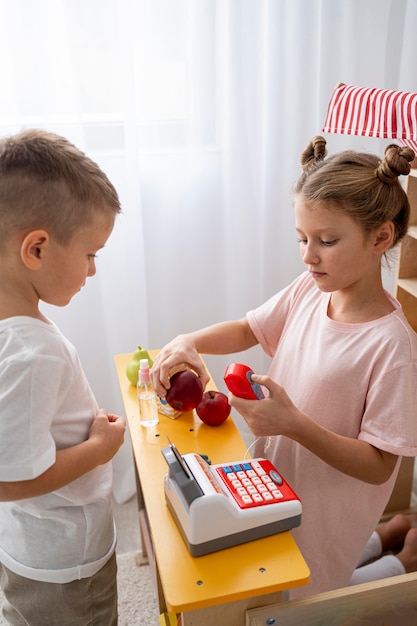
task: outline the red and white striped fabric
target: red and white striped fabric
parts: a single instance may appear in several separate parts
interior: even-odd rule
[[[390,138],[399,140],[403,144],[409,146],[417,153],[417,94],[413,93],[373,88],[363,88],[342,84],[335,88],[329,104],[323,132],[358,135],[381,138]]]

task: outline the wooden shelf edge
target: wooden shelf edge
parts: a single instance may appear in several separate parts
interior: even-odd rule
[[[417,298],[417,277],[415,278],[398,278],[397,281],[397,287],[401,288],[401,289],[409,294],[414,297]]]
[[[387,521],[395,516],[395,515],[400,514],[404,515],[415,514],[417,513],[417,506],[411,505],[408,508],[395,510],[387,512],[383,512],[385,513],[381,516],[380,522],[382,523]]]
[[[417,225],[411,224],[413,225],[409,225],[407,232],[407,235],[414,239],[417,239]]]

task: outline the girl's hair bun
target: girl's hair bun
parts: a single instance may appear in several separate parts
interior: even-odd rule
[[[327,154],[326,145],[326,140],[321,136],[315,136],[304,150],[301,156],[301,163],[303,171],[305,171],[313,165],[318,162],[324,159]]]
[[[415,155],[413,150],[411,148],[394,144],[389,144],[385,150],[385,158],[381,161],[376,170],[376,175],[382,182],[391,183],[395,182],[400,175],[408,175],[411,168],[410,164],[414,159]]]

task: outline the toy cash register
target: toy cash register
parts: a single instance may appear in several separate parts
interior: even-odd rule
[[[181,455],[173,443],[162,450],[169,469],[164,481],[165,499],[192,556],[199,556],[284,531],[300,525],[302,507],[298,497],[273,465],[267,459],[259,458],[211,466],[201,455],[193,453]]]

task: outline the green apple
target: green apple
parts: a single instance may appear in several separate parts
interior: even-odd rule
[[[139,345],[134,353],[131,360],[128,364],[126,370],[126,375],[131,384],[136,386],[138,381],[138,373],[141,359],[148,359],[149,365],[152,368],[153,362],[149,355],[148,351],[140,346]]]

